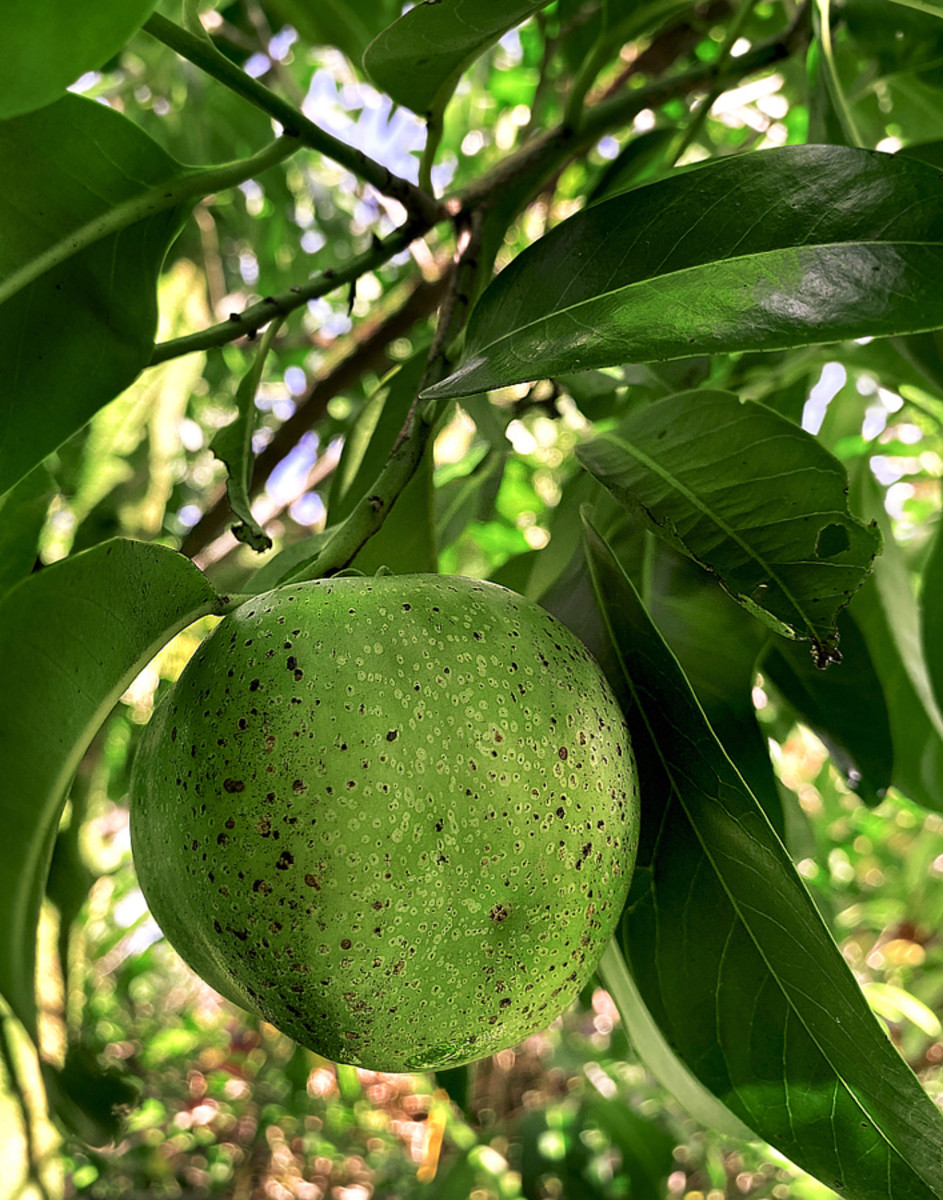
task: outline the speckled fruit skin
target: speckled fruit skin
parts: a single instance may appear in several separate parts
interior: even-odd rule
[[[404,1071],[460,1065],[506,1047],[547,1025],[574,999],[591,974],[623,908],[637,849],[638,809],[635,765],[623,716],[595,660],[569,631],[541,608],[500,587],[460,577],[413,575],[339,578],[286,586],[252,599],[222,621],[196,653],[143,735],[131,782],[131,843],[141,886],[155,919],[183,958],[219,992],[329,1059],[380,1070]]]

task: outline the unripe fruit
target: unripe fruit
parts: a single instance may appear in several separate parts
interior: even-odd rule
[[[331,1060],[391,1071],[448,1067],[493,1053],[544,1027],[572,1001],[590,976],[623,908],[637,849],[638,809],[635,769],[624,719],[599,668],[580,641],[543,609],[496,585],[453,576],[342,577],[286,586],[252,599],[223,620],[198,650],[143,735],[131,783],[131,835],[139,881],[154,916],[183,958],[222,994]]]

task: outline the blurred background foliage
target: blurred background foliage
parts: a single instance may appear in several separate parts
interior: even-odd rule
[[[764,1147],[735,1145],[694,1125],[638,1064],[605,991],[594,987],[545,1032],[474,1067],[436,1077],[383,1075],[331,1065],[228,1006],[183,967],[148,916],[130,862],[126,802],[128,767],[143,723],[211,623],[181,633],[137,679],[83,761],[56,845],[41,940],[42,1049],[47,1064],[42,1081],[9,1015],[2,1020],[0,1194],[25,1197],[393,1200],[427,1196],[443,1200],[825,1200],[833,1194]],[[588,422],[621,417],[634,402],[705,382],[763,402],[813,430],[853,475],[864,463],[886,488],[886,509],[917,588],[939,504],[943,456],[940,342],[933,334],[869,345],[834,347],[599,371],[456,405],[434,445],[435,537],[413,547],[417,564],[544,591],[567,566],[578,536],[574,498],[589,488],[569,453]],[[807,31],[774,66],[725,90],[666,86],[664,100],[563,168],[524,208],[495,249],[499,265],[590,199],[707,156],[794,142],[847,140],[849,118],[862,144],[942,161],[943,20],[881,0],[850,0],[834,6],[831,65],[811,32],[808,9],[791,2],[660,4],[595,78],[591,98],[678,77],[716,60],[736,21],[735,57],[797,25]],[[752,695],[785,802],[787,844],[876,1013],[933,1096],[943,1095],[943,819],[892,792],[871,808],[846,787],[822,744],[762,673]],[[239,343],[170,360],[148,371],[49,460],[32,509],[43,564],[117,535],[159,540],[192,556],[222,590],[236,591],[263,560],[228,533],[223,470],[208,444],[234,414],[234,387],[252,363],[254,345]],[[373,398],[385,373],[428,343],[441,280],[454,248],[445,229],[361,278],[355,290],[316,300],[276,341],[256,403],[254,512],[280,552],[323,528],[327,507],[343,505],[345,446],[367,443],[382,414]],[[401,219],[394,205],[335,164],[312,153],[200,204],[171,250],[160,285],[161,342],[200,329],[365,250]],[[415,180],[424,124],[370,87],[358,64],[367,40],[398,14],[399,4],[236,0],[204,15],[216,41],[234,61],[310,113],[319,124]],[[558,0],[473,63],[447,112],[433,179],[438,189],[470,183],[531,135],[561,120],[568,88],[596,39],[599,4]],[[76,88],[124,112],[181,161],[206,164],[247,155],[271,135],[268,118],[143,34]]]

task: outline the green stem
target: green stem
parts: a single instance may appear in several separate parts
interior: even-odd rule
[[[448,347],[464,324],[467,314],[467,298],[473,291],[475,274],[480,268],[480,248],[483,218],[478,212],[467,227],[460,231],[458,255],[448,293],[440,309],[438,324],[423,378],[389,458],[373,485],[314,559],[302,564],[282,582],[321,578],[334,574],[350,565],[359,551],[381,527],[396,501],[417,470],[439,420],[451,401],[447,399],[424,404],[418,398],[424,387],[439,380],[448,372]]]
[[[0,282],[0,304],[76,254],[106,237],[179,204],[232,187],[258,174],[295,153],[300,146],[296,138],[281,137],[258,153],[245,159],[215,167],[194,169],[152,187],[118,204],[90,220],[32,259]]]
[[[382,193],[400,202],[413,217],[421,217],[431,226],[445,215],[434,199],[419,188],[394,174],[381,164],[318,127],[289,103],[243,71],[216,48],[209,38],[196,36],[156,12],[143,25],[144,30],[224,85],[281,123],[286,132],[294,135],[306,146],[323,154],[348,169]]]
[[[444,117],[445,101],[436,104],[429,112],[426,119],[426,142],[421,156],[418,179],[420,188],[429,195],[433,195],[431,172],[444,131]]]
[[[307,562],[285,577],[279,584],[328,577],[349,566],[360,550],[381,527],[394,503],[415,473],[423,456],[440,409],[436,408],[435,413],[412,421],[410,432],[391,454],[369,493],[362,498],[313,561]]]
[[[376,241],[369,250],[349,260],[343,269],[323,271],[306,285],[296,286],[266,298],[237,314],[232,314],[228,320],[204,330],[157,344],[148,366],[154,366],[189,353],[217,348],[244,336],[251,336],[277,316],[284,317],[306,304],[354,281],[364,274],[378,267],[395,255],[408,247],[409,243],[426,230],[426,225],[413,226],[406,224],[385,239]]]

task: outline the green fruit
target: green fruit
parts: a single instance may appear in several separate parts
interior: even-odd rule
[[[546,611],[496,585],[458,577],[415,576],[336,579],[290,585],[254,598],[224,619],[198,650],[143,735],[131,783],[131,841],[141,886],[155,918],[183,958],[218,991],[329,1059],[393,1072],[458,1065],[497,1051],[548,1025],[575,997],[589,978],[623,908],[637,849],[638,807],[635,769],[624,719],[597,664],[579,641]]]

